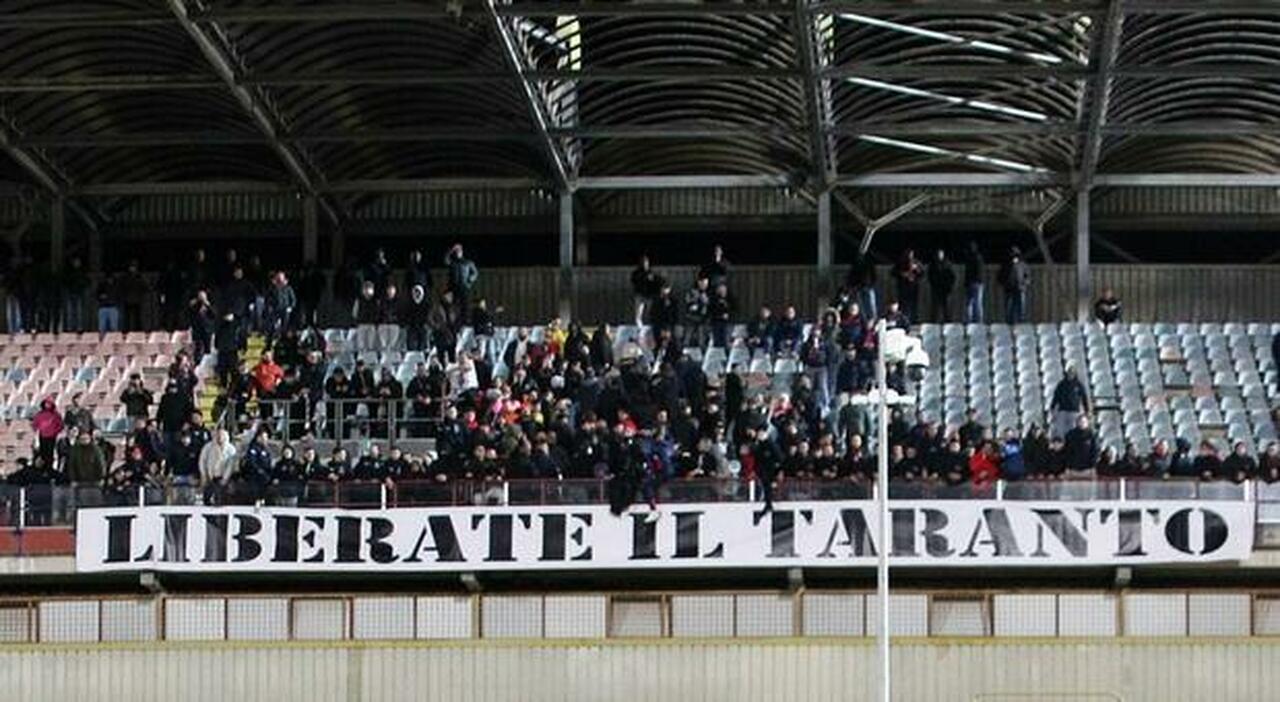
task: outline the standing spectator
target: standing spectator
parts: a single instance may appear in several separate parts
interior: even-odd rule
[[[159,278],[157,286],[160,308],[160,326],[167,330],[173,330],[179,328],[182,318],[182,313],[189,300],[188,296],[189,286],[188,276],[171,258]]]
[[[206,291],[202,289],[197,291],[195,297],[189,302],[187,311],[193,346],[194,355],[198,360],[211,351],[213,337],[217,324],[217,315],[210,302]]]
[[[380,301],[376,296],[376,287],[373,281],[365,281],[362,285],[360,296],[353,305],[352,316],[356,323],[355,349],[359,352],[378,350],[378,324],[380,316]]]
[[[868,319],[875,319],[879,312],[877,290],[877,274],[875,265],[871,258],[860,251],[856,251],[848,273],[846,284],[850,294],[858,302],[861,309]]]
[[[230,279],[222,288],[219,308],[226,313],[232,313],[237,326],[238,349],[243,350],[247,338],[257,293],[252,284],[246,277],[244,269],[237,265],[232,269]]]
[[[377,333],[378,349],[384,351],[392,350],[400,332],[399,317],[401,309],[401,301],[398,295],[398,289],[394,284],[388,283],[385,287],[377,311]]]
[[[950,321],[950,299],[955,286],[957,277],[953,266],[947,258],[944,250],[938,248],[934,260],[930,262],[927,274],[930,287],[930,292],[932,307],[931,317],[934,322],[943,323]]]
[[[144,386],[140,373],[131,373],[127,386],[119,398],[121,403],[125,406],[126,414],[131,424],[140,419],[146,420],[150,415],[150,408],[154,401],[153,394]]]
[[[90,283],[81,260],[78,256],[72,256],[62,276],[62,330],[68,332],[85,332],[85,310],[86,296]]]
[[[297,294],[297,299],[299,307],[298,316],[302,326],[311,326],[318,323],[318,313],[326,283],[325,274],[317,268],[313,261],[307,261],[298,277]]]
[[[216,329],[214,340],[214,348],[216,355],[216,371],[223,388],[229,387],[231,378],[239,365],[240,341],[240,327],[235,314],[227,312],[223,316]]]
[[[391,268],[385,250],[378,247],[373,255],[363,274],[363,281],[373,283],[376,295],[382,295],[390,284]]]
[[[1051,437],[1062,438],[1072,427],[1077,425],[1077,420],[1081,413],[1089,413],[1089,400],[1087,392],[1074,367],[1068,367],[1063,377],[1055,387],[1051,401],[1052,423]]]
[[[1099,445],[1097,437],[1091,426],[1087,415],[1081,414],[1076,418],[1075,427],[1066,433],[1063,442],[1063,456],[1066,472],[1066,477],[1080,479],[1093,479],[1095,475],[1094,470],[1099,458]]]
[[[287,278],[286,274],[282,271],[278,271],[272,276],[270,286],[265,299],[264,323],[265,331],[269,339],[274,339],[290,328],[294,310],[297,306],[297,297]]]
[[[728,334],[735,307],[734,302],[728,291],[726,284],[722,282],[715,286],[708,303],[708,315],[710,322],[713,346],[728,349]]]
[[[62,418],[57,410],[53,397],[48,397],[41,401],[40,409],[32,418],[31,425],[36,434],[38,442],[38,454],[48,467],[54,465],[54,452],[58,436],[62,431],[64,427]]]
[[[23,332],[23,312],[21,298],[19,291],[19,283],[18,272],[22,266],[21,256],[15,255],[4,269],[6,330],[10,335]]]
[[[985,263],[978,245],[976,241],[969,241],[964,258],[964,280],[966,296],[965,322],[973,324],[983,324],[985,317],[984,282],[983,278]]]
[[[683,341],[685,347],[695,346],[701,348],[705,343],[706,327],[708,319],[709,301],[708,279],[699,277],[696,281],[694,286],[685,294],[683,316],[685,326]]]
[[[79,432],[73,445],[69,447],[63,469],[64,476],[74,488],[95,488],[101,485],[107,473],[107,460],[100,448],[95,444],[89,432]]]
[[[60,278],[51,263],[41,269],[36,280],[36,321],[37,331],[46,332],[56,332],[62,306],[62,295]]]
[[[1099,299],[1094,303],[1094,313],[1097,320],[1104,325],[1109,325],[1120,321],[1122,314],[1122,304],[1111,288],[1107,288]]]
[[[140,331],[145,328],[143,315],[144,305],[151,293],[150,287],[146,279],[140,271],[138,261],[130,260],[127,270],[120,282],[120,293],[123,306],[123,326],[126,331]]]
[[[813,387],[818,392],[819,411],[824,412],[831,404],[831,390],[832,380],[830,368],[835,363],[836,353],[833,341],[821,334],[816,327],[810,333],[799,353],[805,375],[811,379]]]
[[[431,310],[431,304],[426,295],[426,288],[420,284],[414,284],[411,289],[410,298],[406,303],[400,315],[406,338],[406,347],[408,351],[425,351],[430,345],[429,321]]]
[[[90,433],[94,428],[93,413],[81,405],[83,393],[77,392],[71,396],[70,405],[65,412],[63,418],[63,423],[65,427],[78,429],[81,433]]]
[[[189,295],[200,289],[210,289],[214,283],[209,268],[204,248],[198,248],[194,251],[190,267],[185,275],[188,286],[183,295]]]
[[[452,292],[457,303],[464,316],[464,325],[466,322],[465,315],[470,312],[472,292],[478,278],[478,270],[476,264],[470,259],[466,257],[461,243],[455,243],[446,254],[445,263],[448,273],[448,290]]]
[[[237,249],[233,248],[229,248],[225,251],[223,263],[216,273],[216,281],[219,286],[224,286],[230,282],[234,274],[234,270],[242,265],[239,260]]]
[[[1009,257],[1000,274],[1000,281],[1005,293],[1006,307],[1006,321],[1010,324],[1022,324],[1026,318],[1027,301],[1030,284],[1030,269],[1023,259],[1019,248],[1015,246],[1010,251]]]
[[[637,267],[632,271],[630,279],[633,291],[635,325],[640,326],[645,323],[645,314],[664,286],[664,281],[651,267],[650,260],[647,255],[643,255]]]
[[[722,246],[718,244],[714,246],[712,254],[712,260],[700,267],[698,277],[703,277],[709,279],[709,287],[713,289],[723,284],[727,284],[727,278],[729,270],[729,262],[725,259]]]
[[[103,334],[121,330],[120,289],[118,277],[112,274],[104,274],[101,279],[96,289],[96,296],[98,308],[98,331]]]
[[[908,318],[913,320],[918,319],[917,313],[918,305],[920,281],[924,274],[924,270],[913,249],[906,249],[893,269],[893,273],[896,283],[898,301],[903,311]]]
[[[456,358],[457,335],[463,324],[463,316],[459,307],[455,301],[453,291],[446,290],[433,307],[429,320],[431,337],[436,349],[447,364],[451,362]]]
[[[432,276],[429,265],[426,261],[420,248],[410,252],[405,273],[405,288],[411,290],[415,286],[422,286],[424,290],[431,291],[433,284]]]
[[[182,392],[178,384],[170,380],[166,385],[165,389],[161,396],[157,411],[157,419],[159,420],[163,438],[163,443],[166,448],[175,445],[178,435],[195,409],[189,394]]]
[[[204,446],[200,453],[198,462],[200,477],[205,489],[205,503],[214,505],[222,503],[226,483],[236,471],[237,452],[226,429],[218,429],[214,435],[213,440]]]
[[[653,336],[655,340],[667,333],[672,333],[679,322],[680,314],[679,304],[674,298],[671,287],[664,282],[657,297],[653,300],[652,309],[649,314],[649,319],[653,332]]]

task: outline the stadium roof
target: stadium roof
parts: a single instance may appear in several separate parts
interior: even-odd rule
[[[1280,4],[1272,0],[712,0],[679,2],[530,0],[455,0],[448,2],[189,0],[5,0],[0,13],[0,182],[65,198],[203,192],[295,192],[316,196],[334,220],[352,198],[380,192],[541,187],[560,192],[588,189],[784,186],[815,192],[839,187],[1168,186],[1280,186]]]

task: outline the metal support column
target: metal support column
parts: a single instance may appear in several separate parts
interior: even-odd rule
[[[52,269],[56,271],[61,269],[65,253],[66,217],[66,203],[62,197],[52,199],[50,217],[50,261]]]
[[[559,206],[559,241],[558,253],[559,275],[558,312],[561,318],[567,321],[572,317],[575,288],[574,249],[574,215],[573,208],[574,202],[572,193],[567,192],[560,195]]]
[[[833,249],[831,200],[832,196],[830,190],[824,190],[818,195],[817,204],[817,256],[818,294],[822,307],[828,302],[831,296],[832,284]]]
[[[1090,264],[1090,190],[1082,189],[1077,193],[1076,210],[1076,239],[1075,254],[1077,298],[1077,321],[1086,322],[1091,319],[1092,288]]]
[[[888,427],[889,415],[887,389],[887,362],[884,342],[880,343],[876,365],[878,401],[877,481],[876,493],[879,528],[877,532],[877,597],[879,618],[877,644],[880,668],[880,699],[884,702],[892,702],[892,692],[889,596],[890,579],[889,552],[892,543],[890,526],[888,462]],[[880,319],[877,326],[877,339],[884,340],[888,329],[886,320]]]
[[[303,201],[302,253],[303,262],[316,263],[318,258],[318,204],[316,196],[306,196]]]
[[[345,234],[340,224],[333,227],[332,231],[329,237],[330,245],[330,260],[331,266],[335,271],[339,271],[345,263]]]

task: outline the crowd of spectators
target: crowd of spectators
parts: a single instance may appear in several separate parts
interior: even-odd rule
[[[882,306],[873,266],[859,257],[834,302],[809,327],[792,305],[777,316],[766,306],[750,319],[743,342],[748,348],[797,361],[790,385],[761,392],[739,371],[708,377],[699,358],[705,346],[726,347],[737,315],[731,265],[718,245],[689,288],[677,294],[645,256],[631,274],[635,321],[653,332],[616,352],[610,330],[553,320],[538,335],[523,327],[500,349],[494,328],[502,310],[474,292],[480,272],[458,243],[445,254],[443,284],[437,286],[422,251],[413,251],[398,275],[382,250],[335,281],[335,297],[350,305],[355,351],[388,351],[402,334],[409,350],[425,352],[406,384],[391,369],[357,358],[351,367],[336,366],[315,316],[324,278],[312,267],[299,272],[297,292],[286,271],[265,271],[255,256],[244,266],[233,249],[217,269],[197,250],[191,264],[173,268],[160,278],[162,321],[191,328],[194,359],[212,351],[224,393],[220,403],[243,433],[211,430],[195,405],[193,355],[178,354],[158,401],[136,378],[120,397],[134,426],[120,446],[102,437],[76,401],[62,411],[48,399],[32,421],[39,447],[9,481],[101,489],[129,500],[136,489],[175,489],[188,501],[328,499],[335,493],[310,487],[339,484],[473,484],[480,499],[494,499],[496,485],[513,479],[607,479],[610,499],[619,510],[639,494],[652,504],[665,482],[706,477],[757,483],[768,507],[775,487],[794,481],[840,481],[868,486],[876,472],[872,411],[866,403],[878,347],[877,312],[891,328],[909,328],[918,312],[921,281],[931,286],[931,319],[950,320],[952,293],[963,284],[967,319],[982,321],[983,262],[976,246],[964,251],[961,271],[939,250],[924,264],[909,250],[893,269],[896,297]],[[1157,444],[1149,454],[1100,448],[1083,384],[1069,371],[1056,390],[1045,426],[997,436],[972,411],[961,426],[944,426],[896,409],[888,426],[890,477],[909,485],[987,485],[1002,480],[1116,477],[1280,480],[1280,457],[1274,444],[1254,458],[1240,445],[1221,458],[1212,445]],[[1014,248],[1000,271],[1011,322],[1025,315],[1029,271]],[[267,349],[251,368],[241,362],[250,332],[265,336]],[[1119,301],[1108,291],[1098,303],[1098,316],[1119,315]],[[433,438],[434,450],[406,452],[401,445],[406,438]],[[908,389],[905,370],[897,365],[887,382],[902,393]],[[463,326],[472,327],[472,342],[457,349]],[[126,327],[136,310],[120,296]],[[315,446],[321,438],[337,443],[325,456]]]

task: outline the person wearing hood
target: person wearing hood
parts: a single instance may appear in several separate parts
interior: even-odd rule
[[[268,493],[274,504],[290,507],[296,507],[305,481],[305,466],[296,456],[294,447],[286,444],[282,447],[279,458],[271,469]]]
[[[64,423],[52,397],[47,397],[41,402],[40,409],[32,418],[31,425],[37,436],[38,442],[38,455],[44,459],[46,465],[54,465],[54,454],[58,436],[63,431]]]
[[[430,347],[430,335],[429,322],[432,308],[431,303],[426,294],[426,287],[420,284],[411,286],[409,299],[405,304],[400,316],[404,330],[407,350],[424,352]]]

